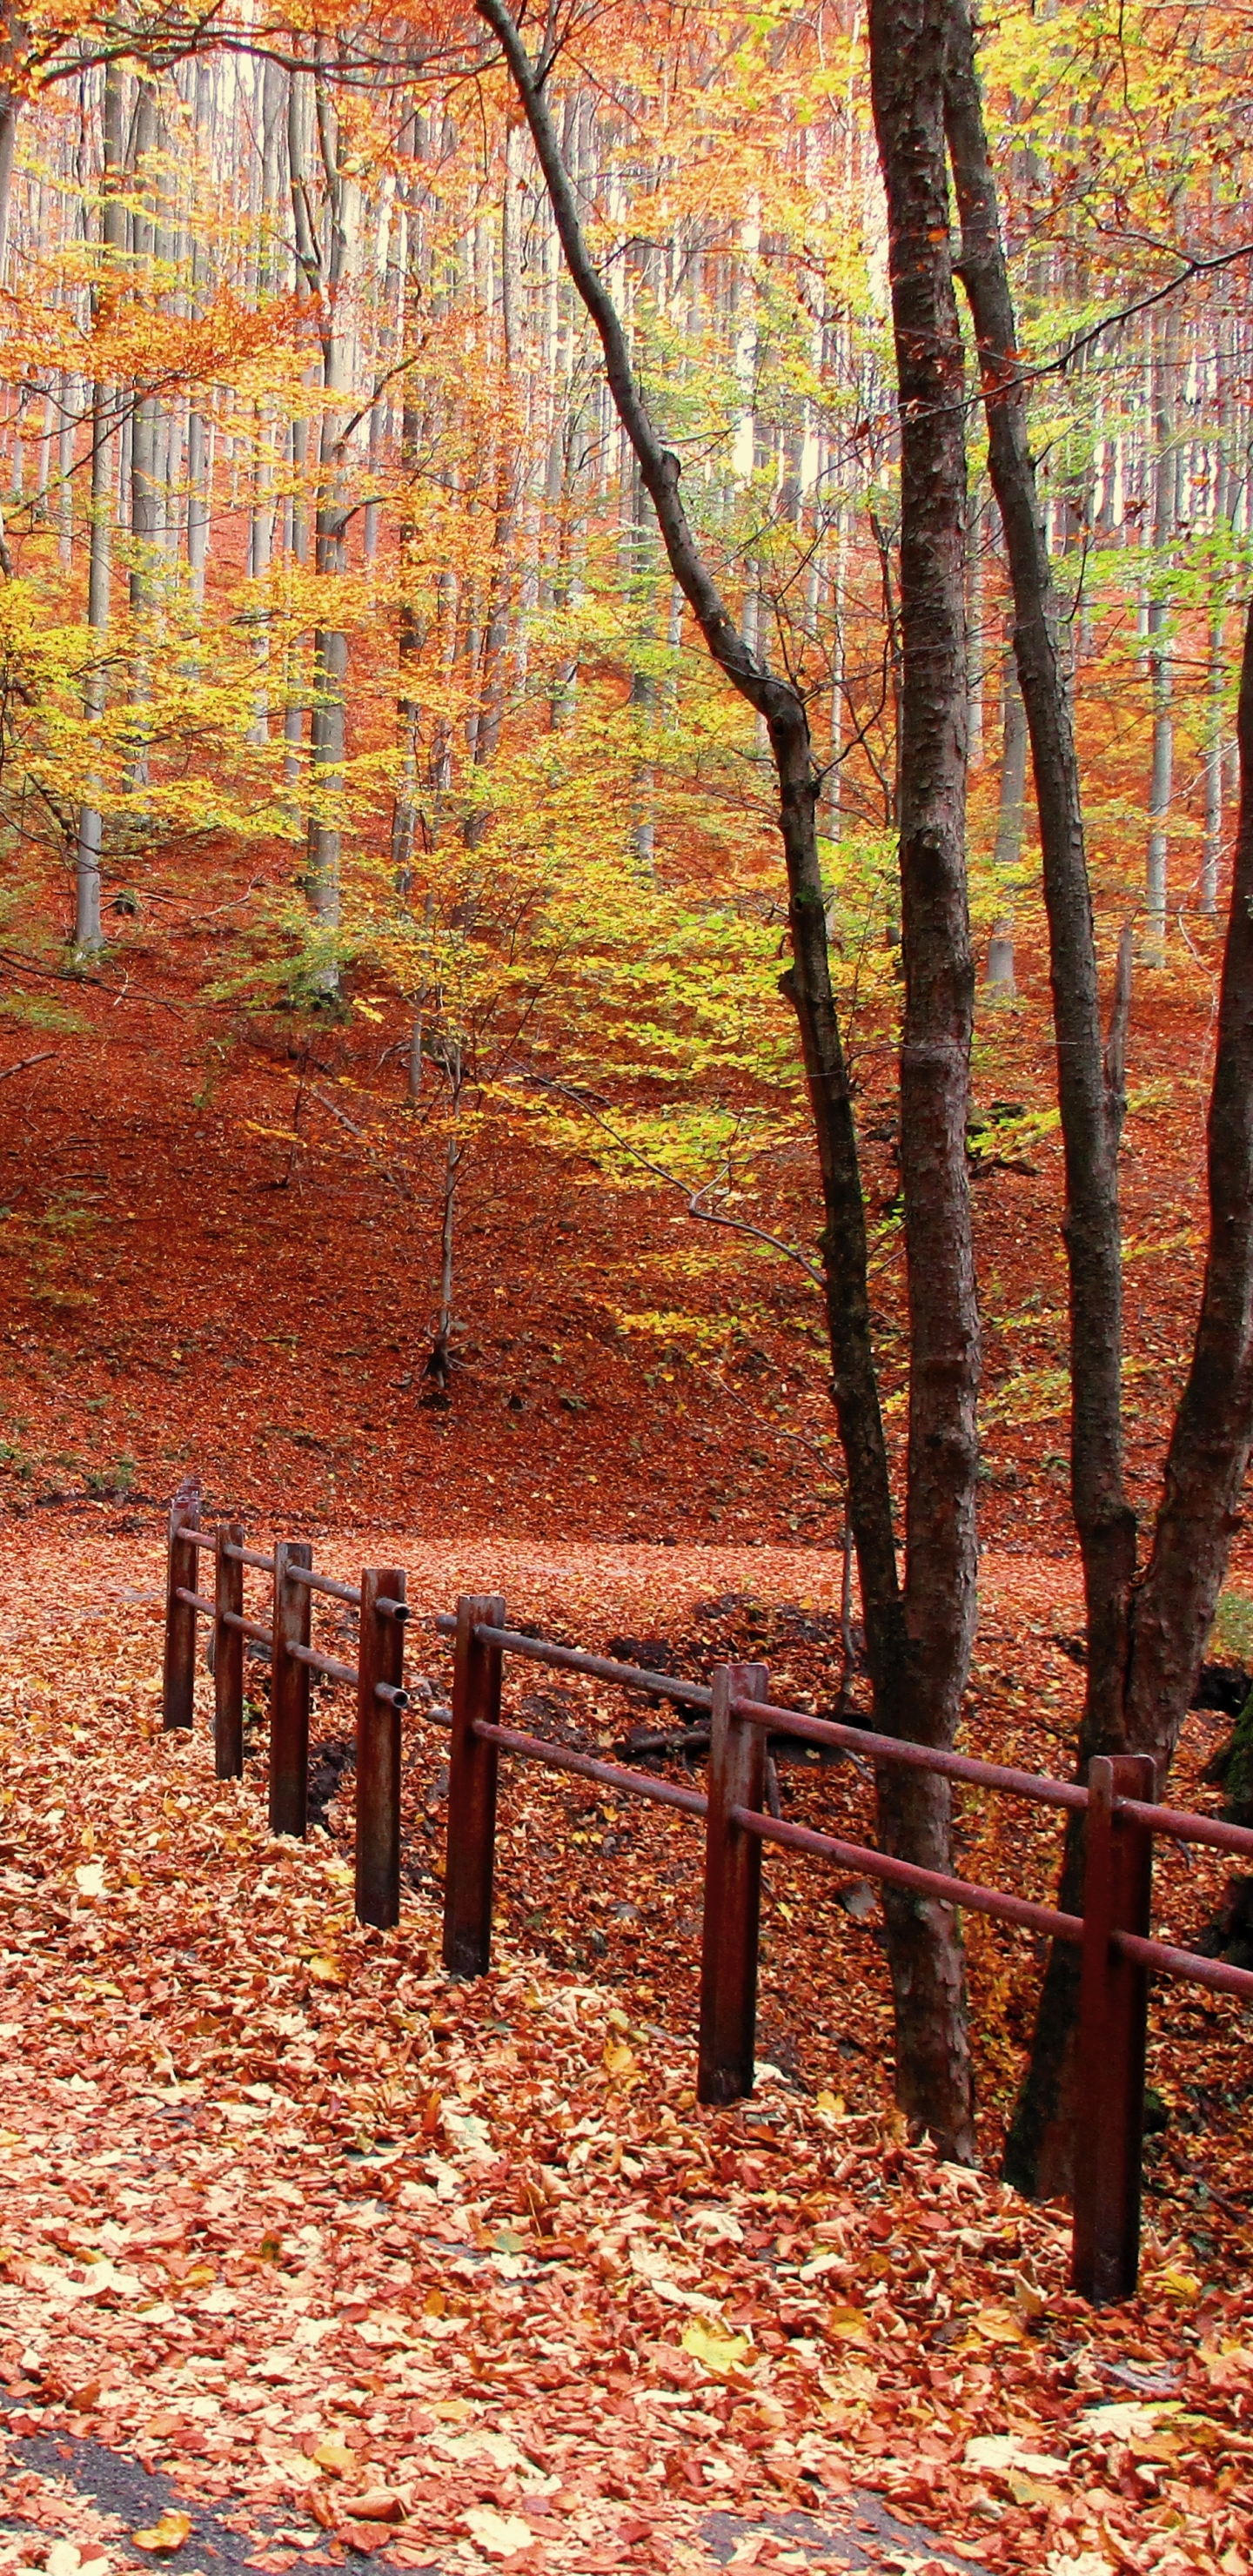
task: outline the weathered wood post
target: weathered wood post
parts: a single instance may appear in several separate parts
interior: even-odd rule
[[[187,1731],[193,1727],[196,1636],[196,1610],[176,1596],[180,1587],[192,1593],[197,1592],[198,1552],[182,1533],[199,1527],[201,1488],[198,1477],[190,1476],[182,1481],[171,1505],[168,1542],[166,1619],[162,1691],[162,1729]]]
[[[737,1698],[761,1700],[768,1696],[768,1670],[763,1664],[721,1665],[713,1670],[700,2003],[698,2099],[720,2105],[752,2093],[754,2080],[761,1861],[761,1841],[734,1821],[735,1807],[762,1811],[765,1801],[766,1728],[739,1714],[731,1704]]]
[[[312,1566],[312,1548],[308,1542],[277,1542],[274,1549],[274,1594],[272,1640],[269,1818],[271,1832],[303,1838],[306,1832],[309,1716],[309,1668],[290,1652],[293,1646],[309,1647],[311,1623],[311,1588],[291,1579],[290,1568]]]
[[[498,1750],[476,1733],[477,1722],[499,1723],[502,1664],[501,1649],[480,1643],[474,1631],[479,1624],[503,1628],[506,1608],[501,1596],[461,1596],[458,1600],[450,1751],[443,1949],[444,1966],[454,1975],[470,1979],[486,1973],[490,1963],[491,1930]]]
[[[1119,1929],[1147,1938],[1151,1920],[1152,1834],[1148,1827],[1115,1811],[1118,1797],[1151,1801],[1155,1794],[1155,1766],[1147,1755],[1095,1757],[1089,1766],[1080,2014],[1072,2287],[1096,2306],[1134,2296],[1138,2273],[1148,1982],[1147,1968],[1119,1954],[1110,1937]]]
[[[215,1772],[219,1780],[243,1776],[243,1680],[244,1638],[239,1626],[231,1624],[228,1614],[243,1618],[243,1566],[238,1555],[228,1551],[243,1547],[243,1528],[239,1522],[216,1524],[214,1654],[215,1712]]]
[[[356,1810],[355,1911],[359,1921],[383,1929],[397,1924],[400,1910],[400,1804],[406,1575],[401,1568],[369,1569],[361,1574],[356,1735]]]

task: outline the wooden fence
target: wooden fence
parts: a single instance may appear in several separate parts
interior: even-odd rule
[[[1137,2284],[1149,1974],[1162,1972],[1253,2003],[1253,1974],[1151,1938],[1152,1849],[1155,1834],[1253,1859],[1253,1832],[1156,1803],[1152,1760],[1137,1754],[1093,1760],[1086,1783],[1070,1782],[848,1727],[772,1703],[763,1664],[722,1664],[705,1685],[645,1670],[509,1629],[500,1596],[465,1596],[434,1628],[455,1641],[443,1930],[443,1964],[458,1978],[485,1974],[490,1957],[500,1756],[540,1763],[704,1821],[705,1843],[697,2091],[702,2102],[724,2104],[753,2092],[762,1850],[769,1842],[1080,1947],[1079,2121],[1072,2263],[1073,2286],[1096,2305],[1131,2297]],[[198,1491],[186,1486],[171,1511],[163,1700],[165,1728],[192,1727],[197,1617],[214,1621],[215,1751],[218,1777],[243,1774],[243,1644],[251,1639],[271,1654],[269,1809],[272,1831],[303,1836],[306,1825],[310,1674],[316,1673],[356,1691],[356,1912],[361,1922],[386,1929],[399,1921],[401,1721],[411,1702],[402,1684],[407,1584],[402,1568],[366,1569],[358,1587],[315,1573],[308,1543],[280,1542],[270,1554],[247,1548],[239,1523],[200,1528]],[[766,1738],[771,1731],[1086,1816],[1084,1911],[1080,1917],[1003,1890],[934,1872],[770,1814],[766,1799]],[[708,1791],[611,1763],[500,1723],[505,1656],[573,1671],[710,1714]],[[359,1656],[353,1666],[321,1653],[309,1643],[314,1592],[357,1611]],[[273,1596],[267,1624],[243,1613],[244,1568],[270,1576]],[[201,1593],[196,1579],[201,1552],[214,1556],[214,1595]]]

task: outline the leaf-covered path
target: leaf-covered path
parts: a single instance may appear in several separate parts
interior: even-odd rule
[[[0,1601],[0,1934],[5,2097],[0,2115],[0,2393],[6,2408],[0,2564],[102,2576],[143,2563],[130,2494],[92,2506],[80,2443],[157,2470],[149,2524],[176,2488],[192,2517],[186,2563],[217,2520],[253,2565],[321,2564],[364,2549],[397,2569],[575,2571],[840,2565],[840,2529],[873,2566],[971,2565],[1095,2576],[1106,2567],[1247,2571],[1253,2315],[1242,2275],[1194,2270],[1168,2232],[1151,2233],[1141,2301],[1095,2318],[1067,2294],[1065,2219],[901,2144],[890,2112],[770,2074],[749,2104],[709,2113],[693,2101],[690,1991],[651,2006],[504,1935],[489,1978],[457,1988],[438,1969],[438,1912],[419,1885],[394,1936],[354,1928],[347,1865],[332,1835],[296,1847],[269,1839],[256,1779],[217,1785],[203,1728],[188,1742],[157,1732],[158,1553],[78,1538],[32,1549]],[[537,1616],[677,1615],[683,1596],[737,1579],[720,1555],[630,1550],[610,1599],[610,1564],[525,1565],[504,1547],[457,1560],[406,1552],[423,1607],[493,1573]],[[833,1562],[755,1551],[757,1586],[834,1583]]]

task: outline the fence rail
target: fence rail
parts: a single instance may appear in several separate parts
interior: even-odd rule
[[[772,1703],[764,1665],[720,1665],[707,1686],[599,1656],[507,1627],[501,1596],[464,1596],[432,1625],[455,1641],[442,1958],[452,1975],[475,1978],[490,1966],[500,1756],[540,1764],[703,1821],[705,1840],[697,2089],[701,2101],[724,2105],[753,2091],[762,1852],[769,1843],[1080,1948],[1079,2104],[1072,2285],[1096,2305],[1132,2296],[1137,2282],[1149,1974],[1163,1973],[1253,2003],[1253,1975],[1151,1937],[1152,1847],[1156,1835],[1253,1859],[1253,1831],[1158,1804],[1151,1759],[1127,1754],[1093,1759],[1086,1784],[1036,1774],[810,1716]],[[280,1542],[270,1555],[245,1547],[239,1523],[201,1529],[199,1488],[185,1486],[171,1511],[162,1723],[191,1727],[197,1617],[214,1620],[216,1774],[237,1778],[243,1770],[243,1647],[246,1639],[269,1648],[272,1666],[269,1808],[272,1831],[300,1835],[306,1831],[310,1673],[356,1689],[356,1912],[362,1922],[386,1928],[399,1921],[401,1720],[411,1706],[402,1671],[410,1608],[403,1569],[366,1569],[357,1587],[314,1571],[307,1542]],[[766,1797],[767,1737],[771,1731],[1085,1816],[1084,1910],[1079,1916],[773,1815]],[[605,1761],[500,1722],[505,1656],[588,1676],[710,1714],[708,1791]],[[357,1663],[327,1656],[310,1643],[311,1596],[325,1596],[358,1611]],[[273,1578],[270,1625],[243,1614],[244,1568]],[[213,1598],[194,1583],[198,1551],[215,1554]]]

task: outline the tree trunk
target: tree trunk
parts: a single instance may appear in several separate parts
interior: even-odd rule
[[[112,519],[115,459],[112,394],[98,379],[92,386],[88,596],[88,626],[97,648],[84,679],[83,702],[87,723],[99,725],[107,700],[107,676],[102,644],[110,621]],[[104,281],[112,290],[117,267],[126,249],[126,212],[121,190],[123,154],[122,71],[120,63],[110,62],[105,69],[102,126],[102,200],[100,220]],[[104,832],[100,780],[92,777],[78,817],[74,946],[86,956],[98,952],[103,943],[101,919],[101,862]],[[98,285],[92,300],[93,322],[98,308]]]
[[[901,1162],[910,1322],[909,1444],[906,1517],[908,1654],[897,1729],[936,1746],[952,1743],[960,1715],[977,1615],[976,1412],[980,1359],[966,1147],[974,984],[966,883],[965,808],[968,697],[965,586],[966,482],[963,349],[950,257],[944,122],[945,0],[869,0],[871,92],[886,190],[901,449],[900,589],[902,672],[900,863],[905,997],[900,1079]],[[903,2106],[921,2122],[924,2099],[945,2098],[949,2151],[972,2155],[969,2046],[960,1937],[951,1909],[884,1890],[898,2026],[906,2026],[917,2097]],[[880,1818],[889,1848],[939,1870],[951,1867],[951,1802],[946,1781],[889,1765],[879,1779]]]
[[[1152,691],[1153,725],[1146,866],[1146,924],[1141,956],[1148,965],[1165,963],[1168,890],[1168,840],[1173,780],[1173,663],[1168,633],[1172,606],[1161,586],[1169,563],[1176,522],[1175,374],[1178,358],[1178,316],[1169,308],[1153,367],[1153,568],[1147,614],[1148,664]]]
[[[948,315],[939,316],[938,278],[948,276],[927,250],[927,294],[935,297],[937,316],[943,321],[938,348],[917,363],[944,386],[957,437],[946,433],[945,464],[956,475],[956,531],[949,538],[915,489],[914,577],[941,582],[941,601],[934,612],[916,597],[916,654],[933,643],[943,666],[934,681],[915,663],[920,695],[940,714],[944,734],[924,758],[905,845],[912,944],[906,1070],[912,1105],[928,1130],[928,1152],[910,1156],[912,1263],[942,1242],[942,1268],[926,1293],[915,1274],[920,1382],[911,1424],[911,1468],[937,1519],[927,1531],[915,1504],[910,1529],[911,1629],[897,1576],[891,1491],[869,1321],[866,1227],[847,1069],[835,1016],[816,828],[818,781],[803,698],[748,649],[710,573],[680,499],[679,459],[663,447],[634,377],[625,332],[592,259],[545,95],[548,63],[532,64],[505,0],[475,0],[479,15],[499,40],[526,112],[569,270],[600,338],[608,386],[657,514],[674,578],[680,583],[714,661],[766,725],[780,793],[792,963],[783,983],[793,1000],[814,1121],[825,1213],[822,1243],[834,1395],[848,1478],[878,1723],[901,1733],[956,1717],[974,1603],[973,1413],[977,1345],[965,1210],[964,1087],[973,975],[962,939],[961,775],[965,693],[961,509],[961,350],[950,288]],[[914,2127],[927,2127],[944,2154],[971,2153],[969,2065],[959,1948],[951,1911],[930,1905],[892,1908],[888,1921],[897,2018],[897,2089]],[[889,1783],[881,1812],[881,1832],[910,1857],[947,1865],[948,1796]],[[951,732],[950,690],[956,678],[957,729]]]
[[[1002,998],[1012,998],[1015,992],[1013,887],[1007,882],[1019,865],[1024,821],[1028,724],[1011,641],[1007,648],[1004,670],[1002,748],[997,826],[993,860],[995,874],[1006,882],[1002,912],[996,923],[989,945],[987,984]]]
[[[1064,1231],[1070,1273],[1073,1505],[1083,1564],[1087,1618],[1087,1681],[1078,1750],[1081,1777],[1093,1755],[1146,1750],[1156,1757],[1160,1786],[1189,1701],[1218,1595],[1253,1431],[1253,612],[1246,630],[1240,707],[1241,799],[1208,1131],[1209,1247],[1193,1361],[1171,1434],[1151,1561],[1136,1580],[1136,1522],[1124,1485],[1120,1383],[1122,1294],[1117,1172],[1130,985],[1130,934],[1122,937],[1109,1046],[1101,1044],[1095,950],[1071,705],[1057,646],[1057,616],[1027,437],[1026,396],[983,124],[967,0],[951,0],[947,126],[962,220],[962,274],[973,312],[989,432],[990,465],[1006,536],[1015,601],[1017,658],[1031,736],[1042,843],[1067,1197]],[[1008,2179],[1043,2197],[1070,2188],[1073,2171],[1077,1953],[1055,1944],[1044,1981],[1027,2077],[1016,2108],[1005,2160]],[[1082,1890],[1083,1820],[1071,1817],[1058,1902],[1075,1909]]]

